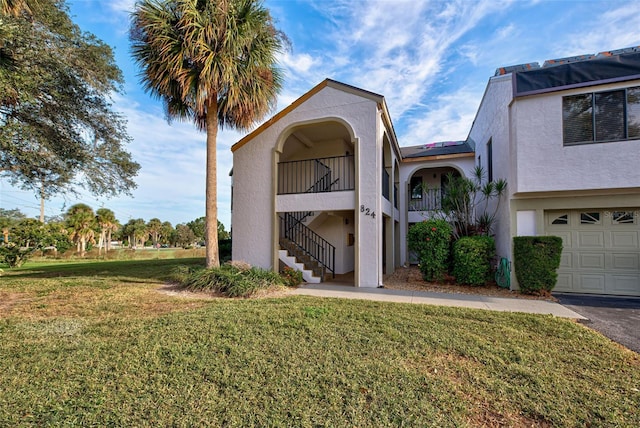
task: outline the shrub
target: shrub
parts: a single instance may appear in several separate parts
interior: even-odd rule
[[[261,290],[284,285],[282,277],[278,273],[256,267],[252,267],[248,269],[230,264],[226,264],[217,268],[199,269],[191,272],[179,271],[175,271],[172,277],[174,280],[183,277],[181,282],[187,290],[198,291],[212,291],[222,293],[229,297],[248,297]]]
[[[514,237],[514,266],[516,275],[521,291],[525,293],[548,293],[555,287],[557,279],[557,270],[560,264],[560,259],[562,251],[562,238],[555,236],[523,236],[521,237]]]
[[[284,282],[286,286],[291,287],[296,287],[303,282],[303,276],[302,272],[294,269],[288,266],[285,266],[281,274]]]
[[[485,236],[473,236],[458,238],[453,247],[453,273],[458,283],[473,285],[481,285],[485,283],[490,279],[491,273],[491,261],[495,255],[495,242],[493,238]]]
[[[4,246],[0,246],[0,256],[2,259],[10,268],[14,268],[22,266],[34,253],[36,250],[36,248],[21,248],[20,246],[12,244]]]
[[[442,280],[447,271],[447,260],[449,256],[449,245],[452,234],[452,229],[448,222],[442,219],[431,219],[416,224],[411,227],[408,232],[408,243],[410,251],[415,251],[418,256],[420,270],[425,281]]]

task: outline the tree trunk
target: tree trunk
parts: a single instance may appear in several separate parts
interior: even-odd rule
[[[111,247],[111,229],[108,229],[107,232],[106,242],[105,246],[107,254],[110,251]]]
[[[105,246],[105,237],[106,231],[103,229],[102,228],[100,235],[98,246],[99,250],[99,255],[103,254],[102,253],[102,248],[104,244]]]
[[[40,208],[39,221],[44,224],[45,218],[45,211],[44,213],[45,207],[45,200],[44,185],[42,186],[40,197]]]
[[[206,128],[207,138],[206,191],[206,225],[205,229],[206,251],[206,267],[220,267],[218,246],[217,215],[217,140],[218,123],[217,112],[218,107],[217,102],[217,93],[209,94],[210,98],[207,107]]]

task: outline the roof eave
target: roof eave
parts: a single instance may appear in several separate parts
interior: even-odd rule
[[[416,157],[406,157],[401,160],[404,162],[416,162],[431,161],[453,159],[475,157],[475,152],[468,152],[464,153],[448,154],[428,156]]]

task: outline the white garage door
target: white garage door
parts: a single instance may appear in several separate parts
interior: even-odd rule
[[[545,230],[547,235],[560,236],[564,242],[561,263],[558,273],[558,281],[554,291],[640,296],[640,209],[625,209],[616,210],[590,209],[566,211],[545,211]]]

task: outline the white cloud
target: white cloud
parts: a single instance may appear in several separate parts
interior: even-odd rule
[[[555,51],[561,54],[556,57],[586,54],[594,54],[604,50],[612,50],[640,45],[640,34],[638,30],[640,26],[640,2],[626,2],[621,4],[613,3],[616,7],[605,11],[598,15],[598,19],[587,21],[576,30],[571,31],[559,42],[554,43]]]
[[[137,0],[111,0],[107,3],[111,9],[116,12],[124,12],[129,13],[134,10],[134,6]]]
[[[313,58],[310,54],[305,53],[297,55],[291,53],[287,52],[283,54],[280,60],[281,64],[283,65],[295,73],[299,74],[303,74],[308,73],[311,68],[318,64],[318,60]]]
[[[482,92],[469,88],[461,88],[455,92],[443,94],[432,100],[430,107],[408,121],[405,132],[399,135],[400,144],[404,147],[432,142],[466,140],[482,96]]]
[[[326,54],[329,58],[323,63],[334,64],[332,57],[349,58],[349,64],[338,69],[339,78],[361,87],[384,95],[395,117],[400,118],[422,103],[428,94],[451,52],[451,47],[463,36],[487,16],[501,11],[509,3],[492,1],[469,2],[461,0],[454,3],[402,1],[393,3],[392,7],[387,2],[336,2],[331,5],[335,7],[321,9],[321,3],[315,7],[328,16],[336,29],[327,36],[333,43],[334,49]]]

